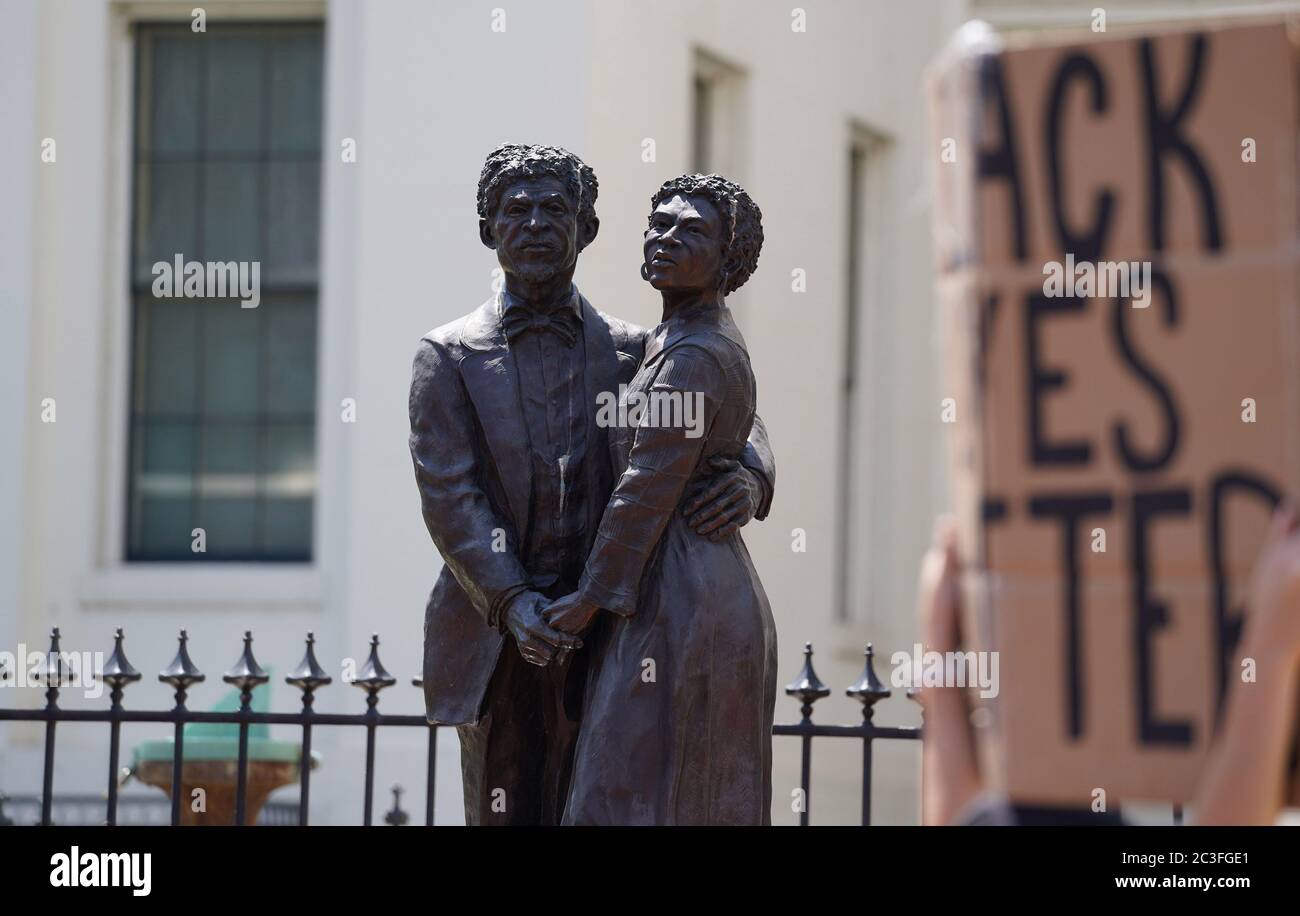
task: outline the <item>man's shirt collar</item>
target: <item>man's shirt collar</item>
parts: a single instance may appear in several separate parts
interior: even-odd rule
[[[499,315],[503,317],[512,309],[521,308],[533,314],[537,311],[530,303],[510,293],[508,289],[503,285],[498,297],[499,307]],[[573,312],[574,316],[580,323],[583,319],[583,314],[580,297],[575,284],[571,284],[569,298],[553,308],[551,311],[567,308]]]

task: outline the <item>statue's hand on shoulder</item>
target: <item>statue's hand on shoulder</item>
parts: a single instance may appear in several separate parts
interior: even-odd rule
[[[522,657],[529,663],[544,666],[550,663],[558,651],[580,648],[583,643],[580,639],[550,626],[543,618],[543,610],[548,600],[539,593],[525,590],[511,600],[505,616],[506,628],[513,637]]]
[[[734,459],[715,456],[708,461],[717,473],[702,483],[684,505],[682,511],[687,518],[689,526],[698,534],[718,542],[750,522],[758,510],[763,497],[762,487],[755,473]]]
[[[549,605],[543,612],[547,622],[558,631],[567,634],[581,634],[587,630],[600,608],[582,599],[579,592],[574,592],[559,599]]]

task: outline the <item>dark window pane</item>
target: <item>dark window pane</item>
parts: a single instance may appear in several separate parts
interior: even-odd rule
[[[135,480],[131,532],[133,545],[147,550],[153,555],[170,558],[188,552],[190,533],[192,529],[194,434],[193,427],[162,422],[136,423],[133,429],[139,467]]]
[[[266,165],[259,163],[233,162],[210,162],[204,167],[203,252],[198,258],[214,261],[252,261],[261,259],[262,253],[259,247],[260,223],[262,218],[261,177]]]
[[[189,497],[145,496],[142,500],[139,550],[152,558],[161,559],[184,559],[194,556],[191,549],[193,524],[192,513],[192,501]]]
[[[137,434],[142,437],[142,475],[146,484],[153,480],[156,486],[141,488],[158,490],[167,489],[188,493],[191,485],[196,446],[196,427],[188,422],[172,423],[157,421],[137,425]]]
[[[138,288],[152,289],[154,277],[153,266],[159,262],[173,263],[176,254],[183,254],[187,260],[198,255],[199,166],[190,162],[168,162],[137,165],[136,241],[137,253],[135,281]]]
[[[267,225],[267,260],[264,266],[264,277],[268,282],[297,286],[311,282],[317,276],[320,166],[318,162],[270,162],[268,191],[270,203]]]
[[[212,29],[207,46],[207,81],[206,108],[207,150],[217,153],[237,152],[255,156],[263,150],[265,82],[267,45],[265,39],[253,35]]]
[[[264,502],[264,548],[268,553],[293,558],[303,544],[310,543],[313,514],[312,501],[308,498],[296,499],[269,499]]]
[[[144,393],[143,403],[137,406],[148,414],[163,415],[190,415],[197,406],[195,361],[198,337],[198,304],[194,300],[178,299],[145,300],[140,302],[137,314],[139,341],[145,360],[142,369],[146,377],[139,380],[138,390]]]
[[[237,300],[211,300],[203,305],[204,314],[202,339],[203,361],[203,404],[205,415],[216,417],[252,417],[256,415],[262,402],[260,370],[260,341],[261,309],[243,309]]]
[[[315,453],[314,442],[315,434],[313,426],[284,424],[266,428],[266,454],[263,467],[265,472],[268,490],[277,495],[300,495],[311,492],[314,485]]]
[[[266,368],[267,378],[265,409],[272,417],[282,415],[301,417],[314,415],[316,394],[315,388],[316,342],[317,328],[315,304],[298,301],[276,300],[262,305],[267,326],[266,338],[267,346]]]
[[[193,42],[180,37],[159,36],[144,44],[141,51],[146,57],[142,77],[148,79],[152,87],[151,102],[140,114],[142,144],[152,153],[193,154],[199,149],[199,99],[202,60]]]
[[[297,35],[276,43],[273,48],[271,67],[271,126],[270,149],[274,151],[290,151],[318,153],[320,148],[322,116],[321,107],[320,74],[322,70],[321,43],[315,36]]]
[[[132,257],[134,296],[131,447],[126,556],[132,560],[311,560],[315,491],[315,404],[321,124],[322,30],[319,25],[209,23],[206,34],[175,25],[137,25],[137,136]],[[258,264],[260,306],[241,309],[239,287],[184,297],[183,274],[175,278],[173,298],[154,297],[154,263],[165,262],[172,270],[177,254],[186,262],[219,262],[232,267],[231,277]],[[190,550],[195,527],[206,530],[206,554]]]
[[[253,496],[256,486],[258,426],[253,423],[222,423],[214,422],[204,425],[202,436],[202,475],[199,481],[199,493],[204,496]]]
[[[257,529],[258,503],[254,498],[224,497],[200,498],[198,511],[199,525],[205,531],[207,556],[214,559],[245,559],[254,556],[258,542]]]

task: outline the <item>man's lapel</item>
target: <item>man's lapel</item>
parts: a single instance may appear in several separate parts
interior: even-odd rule
[[[595,422],[595,409],[598,405],[597,396],[607,391],[617,397],[620,372],[616,346],[608,326],[585,297],[579,295],[583,316],[583,327],[585,350],[585,379],[591,423]]]
[[[619,397],[620,369],[616,346],[608,325],[585,298],[580,294],[583,322],[585,361],[584,375],[587,399],[587,454],[585,459],[587,484],[586,499],[589,517],[588,542],[594,537],[613,486],[613,467],[608,444],[608,429],[597,426],[597,416],[601,403],[609,397]]]
[[[516,370],[500,321],[499,294],[471,314],[462,333],[462,340],[467,352],[461,362],[461,373],[486,438],[517,527],[516,534],[523,541],[528,528],[531,497],[532,473],[527,430],[523,415]]]

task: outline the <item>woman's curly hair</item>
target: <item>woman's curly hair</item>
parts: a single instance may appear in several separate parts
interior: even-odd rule
[[[723,255],[723,269],[719,287],[724,296],[744,285],[756,268],[763,241],[760,210],[744,189],[735,183],[717,174],[687,174],[666,181],[651,199],[651,219],[655,209],[664,201],[675,195],[702,197],[712,202],[718,209],[724,220],[725,245]],[[726,269],[728,264],[736,265],[730,270]]]

